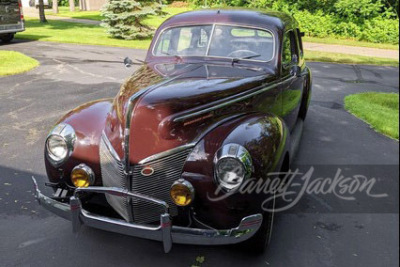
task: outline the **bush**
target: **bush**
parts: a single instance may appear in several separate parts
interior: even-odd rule
[[[370,21],[366,21],[363,31],[360,37],[360,40],[368,41],[378,43],[386,43],[399,44],[399,24],[398,20],[377,18]]]
[[[306,33],[306,35],[314,37],[326,37],[333,34],[333,29],[335,26],[335,21],[333,17],[329,15],[322,14],[322,11],[318,11],[315,15],[307,11],[297,11],[294,15],[298,22],[302,31]]]
[[[399,44],[399,21],[396,11],[398,4],[395,0],[294,0],[207,0],[207,6],[219,6],[223,5],[234,6],[246,6],[251,8],[264,9],[270,9],[288,13],[293,15],[298,21],[302,30],[309,36],[323,38],[328,36],[349,38],[378,43],[386,43]],[[206,0],[188,0],[193,4],[199,6],[204,6]]]
[[[102,9],[102,16],[105,17],[101,25],[107,29],[107,33],[116,38],[129,40],[140,39],[144,39],[152,37],[154,33],[154,29],[142,23],[143,19],[150,15],[166,15],[161,9],[161,5],[157,3],[155,4],[151,1],[143,1],[139,2],[130,0],[109,0]]]

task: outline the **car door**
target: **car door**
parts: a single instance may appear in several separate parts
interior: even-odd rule
[[[302,69],[304,64],[303,61],[303,56],[300,50],[297,34],[295,30],[288,30],[284,35],[281,49],[281,73],[282,89],[280,97],[280,101],[282,104],[282,116],[288,127],[292,130],[297,121],[303,93],[303,86],[305,79],[304,75],[297,71]]]

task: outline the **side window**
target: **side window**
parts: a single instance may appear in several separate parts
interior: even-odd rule
[[[183,28],[181,29],[178,43],[178,47],[177,51],[179,52],[186,49],[190,48],[192,37],[193,36],[192,33],[191,28],[187,27],[188,28]]]
[[[282,66],[285,67],[289,65],[294,64],[298,62],[298,56],[296,40],[295,36],[293,31],[288,31],[284,36],[283,44],[282,57]]]
[[[173,31],[168,31],[167,33],[163,35],[161,41],[160,39],[160,43],[157,48],[156,53],[158,55],[168,55],[169,53],[168,54],[170,47],[170,43],[172,32]]]

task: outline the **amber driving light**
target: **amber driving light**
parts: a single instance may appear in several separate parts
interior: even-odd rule
[[[91,168],[84,164],[80,164],[73,169],[71,173],[71,180],[75,187],[81,188],[84,187],[88,187],[94,183],[94,179],[95,177],[93,172]]]
[[[191,204],[194,198],[194,187],[187,181],[183,179],[180,179],[173,184],[170,191],[170,195],[174,203],[179,206],[187,206]]]

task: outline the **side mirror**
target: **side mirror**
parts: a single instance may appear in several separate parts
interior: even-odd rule
[[[126,68],[130,68],[134,63],[129,57],[126,57],[124,60],[124,64]]]
[[[301,77],[302,73],[301,67],[300,67],[296,65],[292,67],[290,73],[293,76],[297,77]]]

